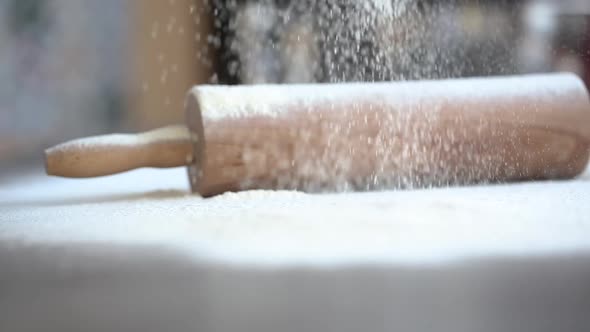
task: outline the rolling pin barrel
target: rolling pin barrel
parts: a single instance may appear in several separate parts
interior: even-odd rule
[[[313,192],[327,190],[369,190],[391,188],[411,188],[489,182],[501,182],[531,179],[573,178],[586,168],[590,151],[590,105],[587,92],[581,80],[570,74],[543,75],[412,82],[292,85],[233,86],[196,86],[188,95],[187,120],[195,141],[199,162],[189,167],[192,189],[204,196],[245,189],[295,189]]]

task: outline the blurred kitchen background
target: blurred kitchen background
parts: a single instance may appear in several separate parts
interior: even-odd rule
[[[64,140],[103,133],[138,131],[183,121],[183,97],[191,85],[206,83],[238,84],[402,80],[557,71],[573,71],[590,84],[590,0],[453,1],[419,0],[148,0],[1,0],[0,6],[0,171],[40,164],[42,149]]]

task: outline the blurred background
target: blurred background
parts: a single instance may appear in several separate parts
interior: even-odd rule
[[[240,84],[403,80],[560,71],[574,72],[590,84],[590,0],[452,1],[418,0],[156,0],[1,0],[0,6],[0,171],[40,165],[42,149],[64,140],[103,133],[139,131],[183,121],[183,105],[185,92],[194,84]]]

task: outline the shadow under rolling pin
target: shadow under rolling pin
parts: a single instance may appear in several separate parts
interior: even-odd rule
[[[310,192],[325,191],[393,189],[541,179],[573,178],[585,169],[590,153],[590,104],[587,91],[580,79],[570,74],[540,75],[410,82],[237,86],[196,86],[188,94],[186,104],[186,126],[168,127],[137,135],[109,135],[69,141],[45,151],[47,174],[68,177],[90,177],[108,175],[142,167],[168,167],[187,166],[192,191],[207,197],[225,192],[252,189],[296,189]]]

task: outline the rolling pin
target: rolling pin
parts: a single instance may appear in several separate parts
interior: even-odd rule
[[[136,135],[117,134],[79,139],[58,145],[45,151],[47,174],[66,177],[93,177],[113,174],[141,167],[168,167],[187,166],[192,191],[204,196],[249,189],[294,189],[308,192],[426,187],[542,179],[562,179],[575,177],[585,169],[590,155],[590,104],[587,91],[580,79],[570,74],[541,75],[406,82],[236,86],[195,86],[188,94],[186,101],[186,125],[167,127]]]

